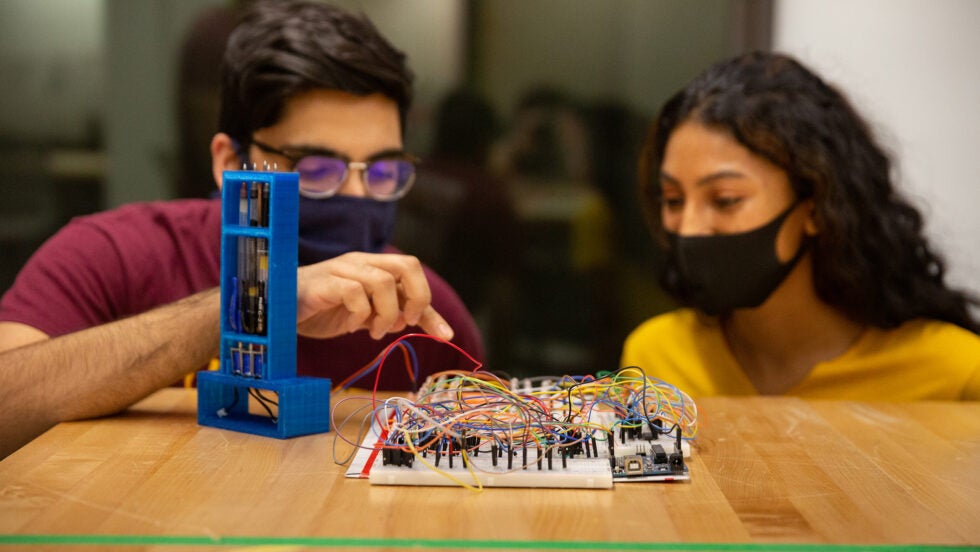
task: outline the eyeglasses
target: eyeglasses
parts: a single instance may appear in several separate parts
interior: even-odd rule
[[[336,194],[346,181],[352,170],[360,171],[368,194],[372,198],[381,201],[393,201],[402,197],[409,191],[415,180],[418,158],[403,152],[382,152],[362,162],[351,161],[346,157],[331,150],[315,148],[277,148],[253,139],[252,142],[262,151],[284,157],[292,163],[292,170],[298,172],[300,177],[300,194],[306,197],[317,199],[330,197]]]

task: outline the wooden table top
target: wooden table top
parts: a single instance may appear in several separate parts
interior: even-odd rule
[[[980,403],[865,403],[772,398],[716,398],[699,400],[700,428],[689,465],[690,482],[617,484],[613,490],[488,488],[478,493],[456,487],[384,487],[344,476],[345,467],[334,463],[334,433],[280,440],[197,425],[195,391],[175,388],[161,390],[117,417],[60,424],[0,463],[0,544],[40,544],[83,549],[112,546],[135,550],[284,546],[296,549],[331,547],[402,549],[579,549],[712,550],[848,548],[866,550],[868,545],[980,545]],[[351,450],[338,441],[339,453]]]

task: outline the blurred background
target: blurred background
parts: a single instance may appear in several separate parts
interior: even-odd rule
[[[980,142],[980,37],[980,1],[864,0],[829,2],[798,0],[348,0],[335,3],[366,14],[405,53],[416,74],[416,100],[409,118],[407,148],[425,159],[416,189],[401,202],[395,244],[436,268],[451,282],[476,315],[488,345],[489,367],[514,374],[581,373],[616,368],[622,339],[641,321],[671,307],[654,283],[657,258],[635,199],[635,167],[641,141],[661,102],[710,63],[753,48],[792,52],[842,87],[868,117],[896,158],[900,183],[927,215],[928,230],[950,261],[952,282],[980,293],[980,191],[980,165],[975,161]],[[207,145],[216,126],[218,67],[225,39],[244,0],[3,0],[0,9],[0,290],[6,290],[31,252],[72,217],[134,201],[206,196],[214,189]]]

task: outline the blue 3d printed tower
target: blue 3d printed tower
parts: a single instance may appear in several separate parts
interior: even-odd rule
[[[222,192],[220,370],[198,374],[198,423],[203,425],[273,437],[283,438],[329,431],[330,379],[296,376],[296,312],[298,232],[298,174],[254,171],[228,171],[223,174]],[[263,391],[275,393],[276,397],[264,396]]]

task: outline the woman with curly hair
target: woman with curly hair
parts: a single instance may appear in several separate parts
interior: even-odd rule
[[[636,365],[696,396],[772,394],[861,400],[980,399],[980,324],[969,311],[978,299],[944,284],[944,262],[924,237],[922,216],[894,188],[889,160],[865,123],[842,94],[790,56],[756,52],[718,63],[705,71],[665,104],[650,131],[641,160],[640,196],[654,239],[667,253],[660,283],[684,308],[655,317],[638,326],[625,341],[622,365]]]

